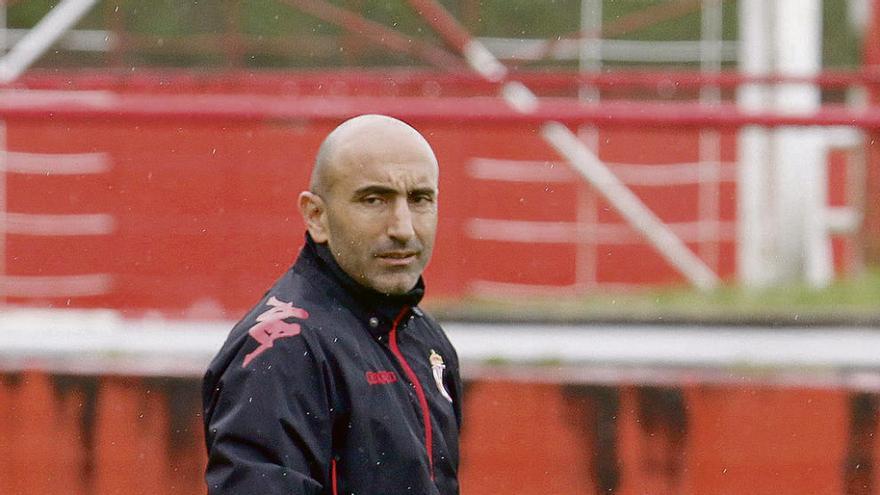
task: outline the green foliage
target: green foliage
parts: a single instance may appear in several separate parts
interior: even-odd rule
[[[701,14],[698,9],[691,13],[646,27],[623,37],[628,39],[632,38],[644,40],[699,40],[701,36]],[[636,13],[646,8],[660,4],[669,3],[668,0],[631,1],[623,2],[606,0],[606,4],[610,4],[616,8],[607,8],[603,22],[610,23],[624,15]],[[734,40],[738,38],[738,22],[736,2],[725,0],[722,4],[722,38],[726,40]]]
[[[856,67],[860,62],[862,49],[856,33],[849,27],[846,0],[825,0],[823,4],[823,65],[827,67]]]
[[[339,43],[338,38],[358,39],[336,26],[317,19],[279,0],[103,0],[77,27],[89,29],[107,29],[112,17],[118,17],[124,29],[135,35],[160,38],[180,38],[192,35],[221,35],[229,33],[245,37],[257,46],[246,57],[249,66],[307,66],[419,64],[413,57],[395,54],[366,42],[353,54],[339,54],[329,50],[290,52],[268,48],[273,39],[317,36],[320,43]],[[443,4],[476,35],[498,37],[551,38],[570,35],[580,29],[581,0],[442,0]],[[405,0],[331,0],[332,4],[355,11],[372,20],[407,36],[440,44],[439,38]],[[824,62],[826,66],[848,67],[857,66],[861,49],[857,36],[848,24],[846,0],[824,0]],[[127,58],[144,63],[206,66],[225,65],[227,55],[225,43],[215,41],[202,50],[188,50],[188,55],[171,48],[165,53],[152,48],[148,54],[127,53]],[[658,23],[617,37],[646,40],[695,40],[700,38],[700,13],[696,11],[679,18]],[[8,23],[10,27],[28,28],[33,26],[56,4],[58,0],[24,0],[8,6]],[[602,15],[606,25],[650,7],[668,3],[673,0],[603,0]],[[736,40],[738,22],[736,0],[725,0],[723,39]],[[92,53],[72,52],[64,54],[69,63],[91,64],[97,59]],[[53,64],[66,64],[58,55],[50,58]],[[261,49],[260,42],[268,43]]]
[[[543,1],[523,0],[483,0],[481,4],[481,21],[476,30],[476,34],[480,36],[535,38],[551,38],[557,36],[570,35],[580,29],[580,0],[547,0]]]
[[[241,31],[247,34],[268,37],[284,35],[293,35],[298,33],[307,34],[340,34],[339,28],[303,14],[285,5],[274,0],[251,0],[241,4]]]
[[[174,0],[153,0],[149,2],[125,2],[125,24],[127,29],[135,33],[150,34],[156,36],[181,36],[189,34],[199,34],[221,32],[225,29],[225,10],[217,6],[216,2],[193,0],[189,2],[182,2]]]
[[[24,2],[17,2],[7,7],[7,22],[9,26],[14,27],[24,26],[25,27],[33,26],[54,7],[57,2],[52,0],[33,0]]]

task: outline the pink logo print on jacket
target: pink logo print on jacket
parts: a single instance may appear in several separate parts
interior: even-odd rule
[[[273,296],[265,303],[272,308],[259,315],[256,319],[258,323],[251,327],[247,333],[260,344],[255,350],[245,356],[242,367],[246,367],[253,359],[274,345],[274,341],[280,338],[298,335],[301,331],[300,325],[296,323],[285,323],[284,319],[291,317],[306,319],[310,316],[306,310],[295,307],[289,302],[283,302]]]

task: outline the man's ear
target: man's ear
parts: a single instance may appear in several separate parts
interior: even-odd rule
[[[326,207],[322,198],[316,194],[308,191],[304,191],[299,196],[298,201],[298,205],[307,229],[314,241],[318,243],[323,243],[328,241],[328,235],[326,225]]]

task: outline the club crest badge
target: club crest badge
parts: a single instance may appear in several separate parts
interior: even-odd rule
[[[452,398],[446,389],[443,383],[443,377],[445,366],[442,356],[432,349],[431,348],[429,359],[431,366],[433,377],[436,385],[442,396],[450,402],[452,402]]]

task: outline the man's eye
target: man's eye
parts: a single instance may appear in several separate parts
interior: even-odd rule
[[[362,199],[362,202],[368,205],[379,205],[383,203],[385,203],[384,202],[383,198],[376,196],[369,196]]]
[[[427,195],[418,195],[420,196],[416,196],[412,197],[411,202],[415,203],[416,204],[428,204],[432,202],[433,202],[433,198]]]

